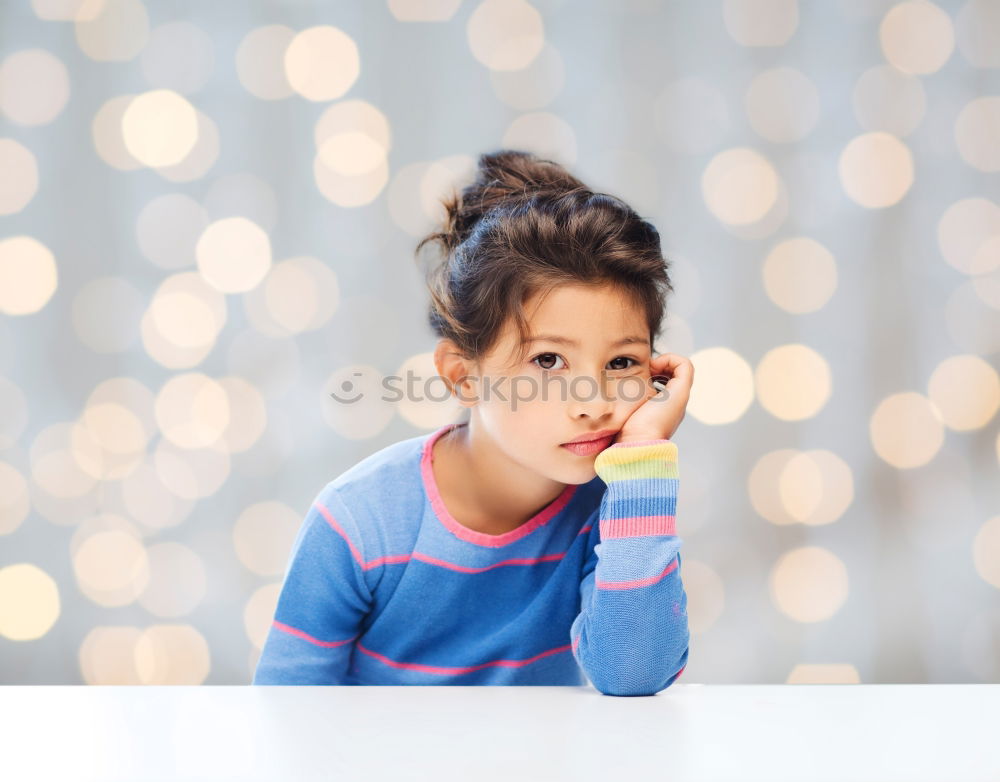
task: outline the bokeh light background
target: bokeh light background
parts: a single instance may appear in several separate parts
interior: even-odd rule
[[[434,375],[424,287],[412,248],[442,215],[438,199],[471,174],[477,154],[504,146],[532,150],[563,163],[592,186],[622,196],[660,228],[676,285],[659,350],[692,356],[698,378],[678,441],[682,464],[678,519],[692,632],[688,682],[1000,682],[1000,65],[1000,2],[666,0],[396,0],[349,3],[113,0],[6,0],[0,9],[0,676],[3,683],[248,684],[274,610],[290,547],[309,504],[324,484],[374,450],[457,419],[450,403],[379,401],[379,380],[409,370]],[[372,392],[354,408],[334,403],[328,394],[349,380]]]

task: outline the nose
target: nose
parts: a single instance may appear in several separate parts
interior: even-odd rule
[[[572,379],[567,389],[568,399],[568,411],[571,418],[578,419],[586,417],[601,422],[605,422],[613,416],[614,408],[614,399],[610,397],[607,390],[601,382],[605,379],[601,376],[579,375]]]

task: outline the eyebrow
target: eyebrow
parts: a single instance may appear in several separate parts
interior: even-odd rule
[[[538,341],[547,341],[571,346],[575,347],[579,347],[579,343],[569,338],[555,335],[537,335],[527,340],[528,344]],[[641,344],[648,345],[648,338],[636,336],[629,336],[612,343],[611,347],[616,347],[631,344]]]

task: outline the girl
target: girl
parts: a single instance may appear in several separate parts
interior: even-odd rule
[[[652,695],[676,681],[687,664],[689,633],[675,516],[678,481],[677,445],[670,439],[684,416],[693,380],[693,364],[677,354],[652,355],[671,283],[656,229],[616,197],[592,191],[558,164],[527,153],[505,150],[480,156],[477,180],[445,201],[447,222],[416,247],[435,242],[443,249],[443,262],[429,272],[430,324],[437,335],[436,368],[468,415],[464,420],[388,446],[364,459],[322,488],[306,516],[292,549],[275,615],[253,678],[253,684],[582,685],[585,678],[605,695]],[[662,393],[650,381],[657,376],[669,378]]]

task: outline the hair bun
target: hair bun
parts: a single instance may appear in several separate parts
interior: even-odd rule
[[[487,213],[498,206],[525,201],[540,194],[559,196],[576,192],[591,193],[586,185],[557,163],[526,151],[504,149],[479,155],[476,178],[458,193],[454,193],[442,201],[447,216],[440,231],[427,238],[439,241],[447,254],[469,236],[478,221]]]

